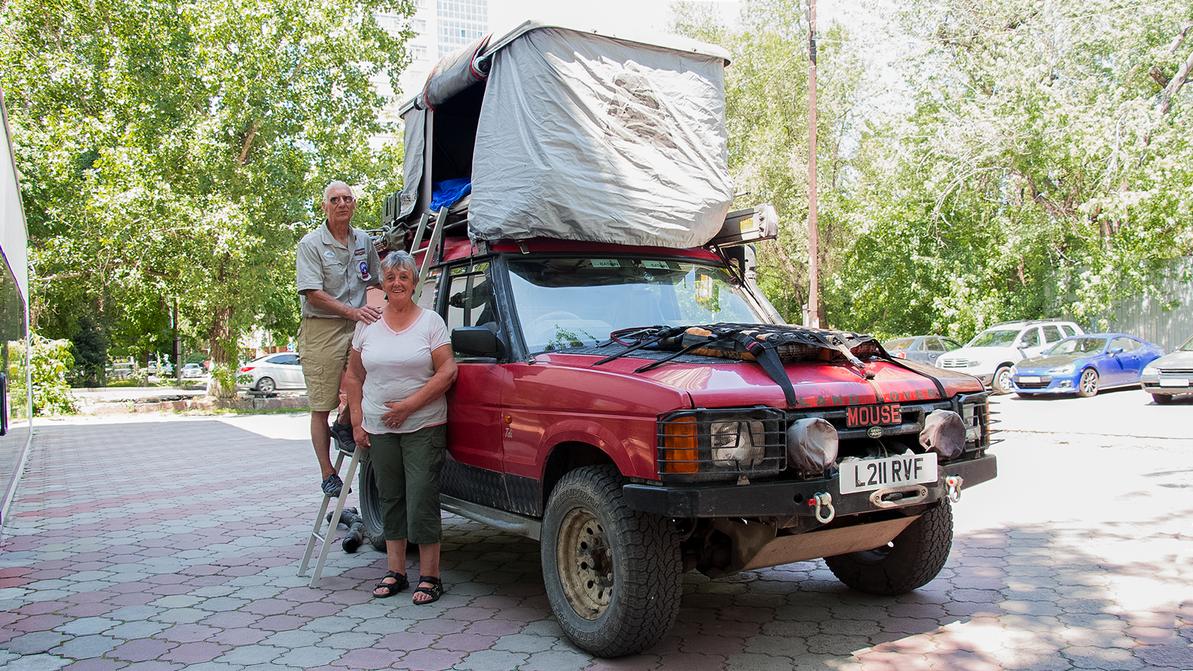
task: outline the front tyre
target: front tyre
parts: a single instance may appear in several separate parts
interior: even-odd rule
[[[1163,405],[1170,404],[1175,402],[1175,396],[1171,395],[1163,394],[1156,394],[1152,393],[1151,396],[1153,400],[1156,404]]]
[[[277,387],[275,381],[269,377],[263,377],[258,380],[256,387],[257,391],[264,393],[273,393]]]
[[[613,467],[585,467],[571,471],[562,478],[551,493],[543,521],[541,551],[545,588],[553,612],[568,637],[581,649],[601,657],[616,657],[640,652],[656,644],[672,626],[678,614],[682,589],[682,566],[679,543],[668,520],[632,510],[623,502],[621,477]]]
[[[1099,377],[1097,371],[1091,368],[1083,371],[1080,377],[1078,385],[1078,395],[1081,397],[1093,397],[1098,393],[1099,387]]]
[[[839,580],[850,588],[866,593],[891,596],[905,594],[926,584],[936,577],[945,564],[951,548],[953,525],[950,501],[945,499],[936,507],[925,513],[886,545],[876,549],[823,558],[828,567]]]
[[[994,392],[1001,395],[1010,393],[1012,390],[1012,381],[1011,368],[1008,366],[1000,366],[995,372],[992,378],[991,387]]]

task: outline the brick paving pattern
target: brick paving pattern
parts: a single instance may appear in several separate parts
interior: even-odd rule
[[[957,508],[958,531],[950,561],[936,581],[902,598],[879,598],[849,592],[818,562],[806,562],[715,580],[687,575],[682,611],[672,634],[647,654],[620,660],[597,660],[577,650],[563,637],[544,598],[537,543],[446,515],[443,576],[449,591],[436,605],[413,606],[408,592],[386,600],[370,599],[369,589],[384,571],[384,556],[367,548],[352,556],[333,548],[324,582],[315,590],[294,574],[318,499],[309,444],[244,430],[252,421],[181,418],[150,422],[40,427],[0,548],[0,667],[10,671],[26,669],[508,669],[688,669],[1193,669],[1193,615],[1189,478],[1193,460],[1160,470],[1143,496],[1168,496],[1181,508],[1118,505],[1119,517],[1094,524],[1074,519],[1015,518],[1028,492],[1015,488],[1004,457],[1000,480],[968,493]],[[1005,527],[964,528],[970,505]],[[1013,436],[1000,449],[1009,456],[1035,449],[1039,441]],[[283,420],[302,428],[305,416]]]

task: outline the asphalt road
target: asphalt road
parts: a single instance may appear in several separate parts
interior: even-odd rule
[[[930,670],[1063,669],[1193,669],[1193,430],[1193,404],[1156,406],[1139,390],[1083,399],[995,400],[1001,424],[998,479],[965,491],[954,508],[955,530],[951,556],[937,579],[905,597],[885,598],[854,593],[838,583],[819,560],[713,579],[686,575],[681,613],[670,635],[646,654],[618,661],[595,660],[574,648],[560,632],[544,599],[538,544],[445,514],[443,574],[449,593],[433,606],[413,606],[407,594],[382,601],[367,593],[385,569],[381,553],[332,551],[321,587],[311,590],[294,573],[318,498],[304,415],[193,417],[84,418],[39,424],[29,465],[0,542],[0,667],[14,670],[72,668],[337,669],[739,669]]]

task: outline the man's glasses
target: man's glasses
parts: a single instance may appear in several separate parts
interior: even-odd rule
[[[354,202],[354,197],[350,196],[333,196],[328,199],[329,203],[336,205],[343,203],[344,204],[350,204]]]

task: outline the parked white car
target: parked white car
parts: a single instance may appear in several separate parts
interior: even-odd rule
[[[281,389],[306,389],[305,381],[299,361],[298,355],[292,352],[285,352],[267,355],[250,362],[239,369],[239,373],[249,375],[251,380],[238,386],[261,392],[269,393]]]
[[[188,363],[183,365],[181,372],[181,377],[185,379],[195,379],[205,377],[206,372],[202,365],[198,363]]]
[[[1005,394],[1011,391],[1011,369],[1016,362],[1035,356],[1063,338],[1084,333],[1078,325],[1068,321],[1046,320],[1001,323],[980,332],[963,347],[945,354],[938,359],[937,365],[942,368],[956,370],[976,376],[996,393]]]

